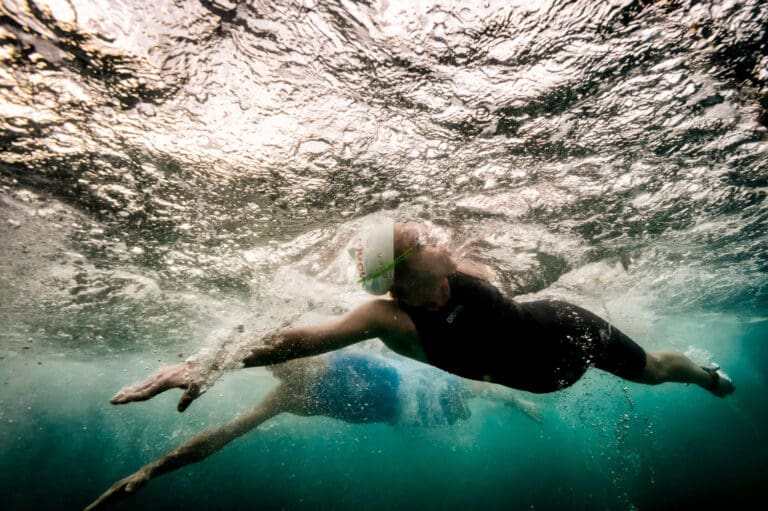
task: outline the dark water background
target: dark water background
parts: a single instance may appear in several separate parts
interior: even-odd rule
[[[483,259],[497,268],[500,287],[523,298],[547,296],[569,299],[607,317],[650,349],[678,349],[724,365],[739,389],[725,401],[685,386],[640,387],[594,371],[570,390],[536,398],[546,417],[542,426],[494,403],[476,399],[471,420],[446,429],[351,425],[325,418],[279,417],[212,458],[152,482],[123,509],[684,509],[700,505],[739,508],[744,498],[760,497],[768,471],[766,384],[768,317],[767,158],[768,8],[764,2],[514,2],[298,1],[294,2],[1,0],[0,15],[0,500],[4,509],[80,509],[111,484],[195,433],[251,408],[275,381],[262,369],[230,374],[182,416],[175,411],[176,394],[128,407],[113,408],[106,402],[116,390],[159,366],[211,345],[210,334],[247,320],[267,329],[297,314],[331,316],[366,298],[355,285],[345,246],[360,221],[378,210],[426,220],[482,248]]]

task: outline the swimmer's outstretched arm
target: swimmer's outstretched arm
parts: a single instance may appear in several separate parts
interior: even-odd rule
[[[151,479],[190,464],[198,462],[217,452],[233,440],[239,437],[279,414],[293,411],[292,399],[282,383],[263,399],[255,409],[245,416],[240,417],[221,427],[202,432],[160,458],[146,465],[127,477],[118,481],[85,509],[89,511],[104,508],[135,493]]]
[[[269,336],[256,340],[253,347],[248,349],[241,360],[246,367],[271,365],[293,359],[326,353],[368,339],[379,337],[391,348],[408,356],[408,345],[418,341],[413,324],[408,316],[390,300],[372,300],[333,320],[316,325],[283,329]],[[177,406],[181,413],[201,394],[203,383],[196,366],[197,362],[190,361],[164,367],[140,383],[122,388],[111,400],[111,404],[119,404],[147,400],[169,389],[178,388],[185,390]]]

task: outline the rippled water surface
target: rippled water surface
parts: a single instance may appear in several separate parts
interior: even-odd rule
[[[229,375],[185,415],[176,414],[173,396],[117,410],[106,402],[116,389],[162,364],[210,346],[217,333],[243,322],[266,329],[303,316],[336,314],[365,299],[356,284],[346,247],[359,223],[376,211],[431,222],[443,237],[472,245],[479,258],[494,267],[498,286],[522,299],[549,295],[573,301],[607,317],[650,349],[677,349],[724,364],[736,381],[738,393],[724,401],[685,386],[640,387],[594,372],[570,390],[538,398],[546,419],[541,426],[478,399],[469,422],[435,431],[346,423],[320,418],[280,418],[209,460],[153,482],[125,508],[273,509],[685,509],[694,504],[728,504],[757,493],[768,471],[764,434],[768,321],[768,138],[768,8],[764,2],[610,1],[244,1],[0,0],[0,406],[0,493],[12,509],[79,509],[117,480],[204,427],[221,423],[255,403],[274,382],[260,369]]]

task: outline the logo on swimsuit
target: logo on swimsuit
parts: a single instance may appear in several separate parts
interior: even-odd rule
[[[458,315],[463,309],[463,305],[458,305],[451,313],[446,319],[446,322],[450,324],[453,323],[453,322]]]

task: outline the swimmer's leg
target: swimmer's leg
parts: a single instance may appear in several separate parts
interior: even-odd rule
[[[557,327],[566,332],[569,339],[588,339],[588,343],[583,344],[587,356],[591,358],[594,366],[627,380],[635,382],[654,385],[669,382],[696,384],[722,398],[734,392],[735,388],[729,377],[718,367],[707,368],[699,366],[682,353],[674,351],[663,351],[647,352],[633,340],[614,326],[590,311],[566,302],[550,301],[548,302],[535,302],[529,312],[536,316],[539,309],[550,313],[550,317],[557,317]],[[549,320],[545,317],[541,322],[545,324]]]
[[[669,382],[696,384],[720,397],[730,394],[736,389],[729,377],[718,367],[709,368],[698,365],[682,353],[675,351],[663,351],[647,352],[631,338],[604,320],[589,311],[569,304],[565,317],[573,322],[573,332],[587,332],[590,339],[594,341],[590,346],[593,351],[595,366],[627,380],[654,385]]]
[[[650,384],[658,384],[668,382],[691,383],[698,385],[718,396],[723,397],[733,392],[735,388],[729,377],[718,368],[704,368],[695,363],[682,353],[673,351],[657,351],[648,353],[642,382]]]

